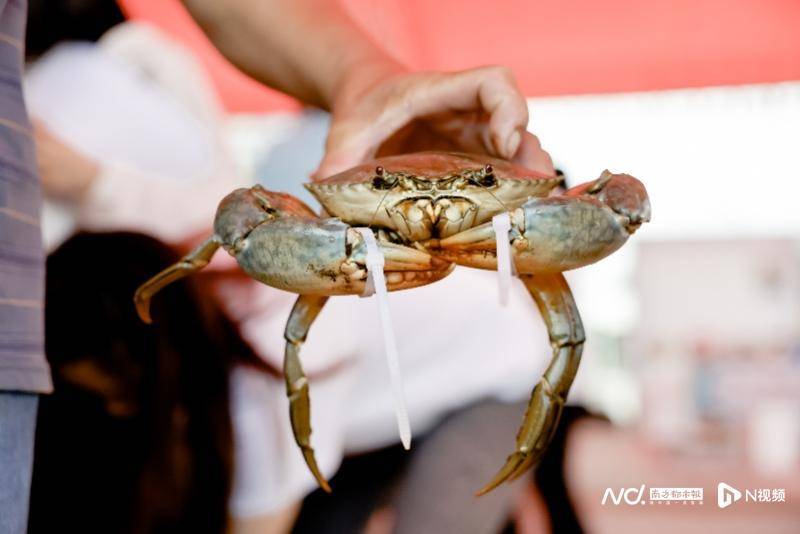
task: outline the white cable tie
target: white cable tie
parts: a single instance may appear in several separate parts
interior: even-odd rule
[[[366,297],[376,294],[383,335],[385,351],[395,405],[395,411],[401,442],[406,450],[410,449],[411,439],[411,432],[409,418],[405,400],[403,383],[400,369],[398,352],[388,304],[388,293],[384,273],[385,259],[377,244],[375,237],[371,229],[367,228],[354,228],[364,239],[367,251],[366,256],[367,280],[364,291],[361,296]]]
[[[512,273],[515,271],[510,252],[509,235],[511,228],[510,218],[509,213],[505,212],[492,217],[492,224],[496,240],[496,250],[498,281],[499,303],[502,307],[508,305],[511,283]]]

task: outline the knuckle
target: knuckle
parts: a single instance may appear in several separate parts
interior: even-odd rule
[[[491,74],[496,77],[500,80],[507,83],[513,83],[514,79],[514,75],[512,70],[508,67],[504,65],[496,65],[489,67]]]

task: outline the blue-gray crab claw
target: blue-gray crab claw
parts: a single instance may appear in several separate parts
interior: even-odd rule
[[[360,233],[336,218],[316,219],[293,217],[281,217],[259,226],[248,235],[234,254],[241,267],[252,277],[274,287],[300,294],[333,295],[362,294],[367,279],[366,246]],[[422,250],[378,239],[377,243],[384,256],[384,270],[388,290],[398,290],[429,284],[446,276],[452,269],[452,265]]]
[[[597,180],[575,187],[562,196],[531,199],[510,213],[511,229],[507,237],[511,246],[511,254],[518,272],[522,274],[561,272],[591,264],[607,256],[620,248],[642,223],[650,220],[650,203],[644,186],[636,179],[628,175],[615,174],[605,171]],[[487,269],[497,269],[495,232],[491,221],[432,243],[429,248],[439,257],[458,264]]]

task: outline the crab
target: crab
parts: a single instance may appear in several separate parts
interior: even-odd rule
[[[517,274],[536,304],[545,322],[552,348],[550,364],[534,388],[516,440],[516,446],[494,478],[476,493],[481,496],[504,482],[515,479],[539,462],[552,438],[580,361],[585,336],[579,313],[563,272],[596,262],[620,248],[642,223],[650,220],[650,204],[644,185],[632,176],[605,171],[596,179],[555,195],[562,178],[544,175],[502,160],[478,155],[437,152],[423,152],[377,159],[307,186],[324,208],[322,217],[293,196],[267,190],[260,186],[235,190],[221,201],[214,222],[214,234],[177,263],[151,278],[138,289],[134,298],[140,318],[150,323],[150,300],[164,285],[202,269],[222,246],[249,276],[270,286],[299,294],[286,324],[284,369],[292,431],[307,465],[322,489],[332,491],[317,464],[311,441],[309,386],[300,361],[300,351],[309,329],[330,296],[363,293],[368,276],[365,241],[355,227],[370,227],[385,258],[384,270],[388,291],[401,290],[432,283],[447,276],[456,265],[486,269],[497,269],[496,238],[492,217],[507,212],[512,226],[507,238]]]

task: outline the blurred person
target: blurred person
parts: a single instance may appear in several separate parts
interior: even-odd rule
[[[415,438],[415,445],[410,454],[399,444],[364,454],[347,457],[331,482],[337,489],[332,495],[317,490],[306,498],[292,534],[337,534],[341,532],[363,532],[367,534],[400,534],[424,532],[487,532],[509,534],[538,534],[547,532],[580,534],[583,530],[575,510],[567,483],[566,468],[570,436],[575,428],[590,419],[598,419],[579,407],[566,406],[551,444],[534,474],[534,485],[524,478],[514,483],[515,487],[497,488],[504,494],[475,499],[474,491],[496,467],[497,456],[505,452],[505,442],[495,438],[516,431],[520,411],[525,409],[526,402],[510,403],[487,399],[460,408],[447,416],[429,432]]]
[[[216,202],[239,181],[219,139],[219,110],[201,73],[181,50],[149,28],[125,25],[104,36],[99,47],[53,50],[30,71],[28,95],[38,117],[39,162],[47,192],[74,208],[83,227],[139,229],[175,243],[188,240],[211,223]],[[409,73],[368,40],[334,2],[234,2],[190,2],[186,4],[219,47],[239,67],[265,83],[333,113],[324,157],[314,176],[324,177],[374,156],[425,148],[457,149],[498,155],[549,173],[553,166],[535,137],[526,131],[527,107],[509,72],[491,66],[457,73]],[[525,294],[500,313],[485,303],[496,299],[493,274],[461,269],[440,284],[392,297],[411,415],[415,433],[430,429],[448,412],[486,397],[525,399],[542,367],[548,344],[536,310]],[[390,398],[386,392],[381,342],[375,333],[374,303],[334,298],[321,316],[303,353],[309,375],[341,366],[333,385],[312,383],[314,442],[323,472],[330,477],[345,454],[373,450],[397,442]],[[243,373],[231,385],[234,427],[239,429],[231,512],[245,528],[265,528],[276,518],[293,517],[301,497],[316,487],[292,441],[282,383]],[[242,332],[263,359],[280,364],[283,325],[295,296],[236,278],[219,284],[219,293]],[[512,446],[513,432],[506,437],[491,437]],[[295,177],[267,177],[266,187],[276,188],[270,181]],[[420,308],[435,320],[419,321]],[[504,354],[504,362],[492,361],[489,354]],[[468,310],[468,317],[459,317],[453,310]],[[530,347],[541,347],[541,353],[529,355]],[[449,387],[432,386],[444,380]]]
[[[88,229],[140,229],[174,245],[207,228],[220,198],[243,184],[222,138],[224,114],[202,69],[187,51],[153,27],[141,24],[122,24],[125,18],[114,0],[58,1],[32,0],[29,18],[27,55],[29,66],[25,81],[25,95],[32,112],[40,173],[49,203],[45,205],[45,222],[55,210],[47,210],[53,205],[68,212],[77,227]],[[59,236],[53,235],[45,226],[46,241],[57,242]],[[61,19],[53,19],[52,12],[61,13]]]
[[[244,365],[257,372],[278,374],[257,358],[233,325],[193,281],[182,281],[170,289],[170,296],[155,307],[160,323],[154,327],[142,324],[131,305],[130,294],[151,270],[178,258],[177,254],[151,237],[132,233],[77,234],[48,256],[46,283],[46,350],[53,373],[55,392],[41,400],[38,419],[29,526],[29,533],[76,532],[91,533],[226,532],[227,504],[233,469],[233,431],[229,409],[229,376]]]
[[[35,40],[40,30],[50,19],[31,20],[28,37],[36,43],[29,48],[33,61],[26,80],[27,97],[37,119],[35,127],[39,165],[47,197],[72,210],[78,228],[101,230],[138,229],[177,244],[207,230],[219,200],[239,184],[236,171],[221,139],[222,113],[206,79],[189,53],[154,28],[135,24],[118,24],[119,18],[111,14],[105,19],[113,29],[93,34],[74,34],[80,24],[59,26],[47,33],[49,40]],[[301,458],[295,459],[296,451],[285,407],[285,387],[281,377],[267,377],[244,366],[230,372],[230,401],[236,450],[234,466],[241,473],[236,476],[229,507],[232,518],[241,517],[253,500],[264,500],[264,491],[271,498],[265,523],[273,527],[289,522],[300,498],[314,487]],[[341,320],[321,329],[322,336],[333,337],[342,324]],[[335,353],[347,360],[350,356],[346,344]],[[84,17],[94,13],[84,5],[77,16]],[[335,399],[321,383],[321,393]],[[95,3],[101,9],[109,1]],[[317,432],[325,440],[324,427]],[[246,476],[251,472],[258,473],[257,478]],[[292,458],[282,466],[281,458]]]

